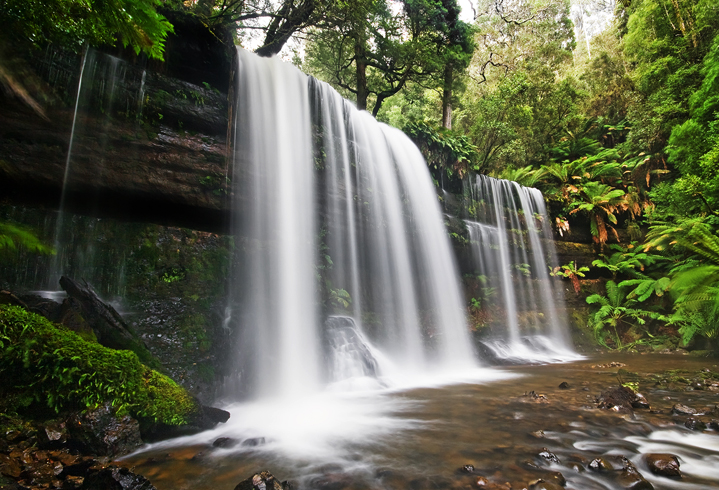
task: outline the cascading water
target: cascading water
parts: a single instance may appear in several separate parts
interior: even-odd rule
[[[125,79],[127,64],[120,59],[109,55],[100,53],[93,49],[86,49],[83,55],[76,94],[70,137],[65,164],[64,177],[54,235],[54,247],[57,252],[46,275],[45,294],[58,289],[60,276],[78,271],[89,275],[91,270],[96,267],[92,240],[79,240],[79,247],[73,237],[66,232],[73,227],[66,222],[65,210],[69,183],[75,172],[89,173],[93,176],[91,180],[102,185],[105,168],[105,159],[111,154],[108,150],[115,101],[118,85]],[[92,145],[96,153],[101,155],[101,159],[92,159],[77,150],[76,145],[78,139],[92,140]],[[87,230],[90,235],[93,230]]]
[[[338,380],[329,363],[321,362],[327,316],[336,315],[351,317],[358,331],[379,354],[380,374],[415,374],[475,366],[457,273],[435,191],[421,153],[403,133],[376,122],[368,113],[358,111],[326,84],[318,82],[277,59],[263,59],[239,49],[238,99],[235,128],[235,162],[236,236],[244,251],[238,264],[233,297],[240,336],[239,385],[255,396],[281,395],[292,396],[317,390],[325,383]]]
[[[556,264],[556,256],[543,197],[538,190],[521,186],[515,182],[477,175],[467,185],[476,220],[466,220],[472,246],[473,256],[478,274],[493,292],[499,292],[499,297],[494,300],[505,311],[501,323],[507,327],[497,338],[484,342],[498,358],[515,359],[527,362],[577,358],[569,345],[566,322],[555,306],[563,301],[563,293],[550,278],[548,264]]]

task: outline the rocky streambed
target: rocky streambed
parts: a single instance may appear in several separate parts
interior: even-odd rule
[[[198,434],[141,446],[136,441],[118,451],[82,448],[58,427],[46,426],[25,431],[8,431],[0,445],[0,470],[6,479],[1,488],[92,488],[223,489],[352,489],[409,488],[418,490],[439,488],[538,489],[719,489],[719,409],[719,369],[714,361],[674,355],[605,355],[573,363],[541,366],[518,366],[479,370],[474,379],[435,381],[431,387],[398,388],[367,392],[322,393],[313,398],[236,404],[225,406],[233,415],[227,423]]]
[[[228,424],[195,436],[147,446],[118,462],[144,475],[159,489],[232,489],[239,482],[267,467],[278,480],[288,480],[295,488],[334,489],[409,488],[414,489],[457,488],[530,489],[694,489],[719,488],[719,436],[718,427],[719,371],[714,361],[673,355],[605,355],[594,359],[559,365],[505,367],[500,371],[505,378],[490,380],[498,371],[492,369],[475,379],[429,387],[323,396],[313,403],[306,400],[279,400],[264,405],[248,403],[225,407],[233,414]]]

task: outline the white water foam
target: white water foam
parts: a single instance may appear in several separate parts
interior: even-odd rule
[[[386,443],[389,437],[421,427],[427,422],[408,417],[405,413],[419,407],[418,403],[404,398],[400,393],[413,388],[436,388],[459,383],[483,384],[515,378],[519,375],[497,369],[477,368],[472,370],[446,371],[432,375],[404,376],[398,379],[383,377],[378,381],[387,388],[377,389],[377,385],[366,387],[355,385],[356,391],[328,391],[297,396],[231,404],[223,407],[232,414],[227,423],[219,425],[214,429],[197,434],[146,445],[128,457],[145,452],[168,448],[198,445],[209,445],[220,437],[236,439],[236,445],[223,449],[219,448],[210,453],[211,457],[224,457],[230,454],[259,453],[286,458],[291,462],[309,464],[340,463],[351,466],[356,449]]]

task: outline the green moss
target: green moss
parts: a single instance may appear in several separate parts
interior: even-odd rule
[[[170,425],[182,425],[200,408],[191,395],[169,378],[143,365],[135,353],[128,351],[116,351],[85,340],[65,327],[53,324],[44,318],[15,306],[0,305],[0,375],[5,381],[0,388],[0,393],[7,408],[27,411],[50,410],[57,412],[65,410],[89,408],[109,401],[122,413]]]

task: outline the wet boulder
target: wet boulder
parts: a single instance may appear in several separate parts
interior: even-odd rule
[[[85,453],[106,456],[117,456],[131,452],[142,444],[138,422],[127,415],[118,416],[109,402],[102,406],[72,415],[68,420],[67,425],[70,436],[68,440],[68,445]]]
[[[652,453],[644,456],[644,459],[650,471],[655,474],[670,477],[681,477],[680,464],[676,455],[665,453]]]
[[[230,417],[230,412],[217,408],[202,405],[199,412],[190,422],[191,425],[196,425],[205,430],[210,429],[221,423],[226,423]]]
[[[593,471],[600,472],[620,471],[630,466],[633,466],[631,462],[622,456],[606,455],[608,456],[598,457],[594,459],[589,463],[588,468]]]
[[[63,275],[59,280],[60,285],[68,294],[67,306],[77,314],[89,325],[100,344],[113,349],[130,350],[136,353],[142,362],[151,367],[158,367],[159,363],[152,355],[142,340],[132,331],[118,312],[110,305],[102,301],[89,284],[82,284]]]
[[[542,451],[537,455],[540,457],[551,463],[554,463],[559,464],[560,462],[559,458],[555,454],[551,452],[546,448],[542,448]]]
[[[230,417],[230,412],[221,409],[200,405],[198,401],[198,410],[194,413],[189,415],[188,423],[183,425],[169,425],[156,422],[143,421],[141,428],[143,439],[148,442],[153,442],[178,437],[195,434],[207,430],[212,429],[220,423],[225,423]]]
[[[697,414],[697,410],[695,409],[682,404],[675,404],[672,408],[672,414],[675,415],[693,415]]]
[[[589,467],[590,470],[606,474],[615,481],[617,488],[632,490],[653,490],[653,486],[646,480],[636,468],[633,463],[623,456],[609,455],[596,458],[590,462]]]
[[[84,479],[81,490],[157,490],[146,478],[132,472],[126,468],[115,466],[108,466],[108,467],[89,473]]]
[[[647,410],[651,409],[651,406],[643,395],[639,393],[635,393],[635,399],[632,403],[632,407],[635,409],[647,409]]]
[[[213,442],[212,446],[218,448],[227,448],[235,446],[240,442],[236,439],[227,437],[220,437]]]
[[[70,435],[65,421],[50,421],[45,423],[45,424],[38,433],[38,438],[40,443],[40,447],[44,449],[48,449],[64,447],[67,443]]]
[[[279,482],[270,472],[265,470],[257,473],[237,484],[234,490],[290,490],[291,488],[290,484],[286,481]]]
[[[604,458],[600,457],[594,459],[589,463],[588,468],[593,471],[598,472],[603,472],[610,471],[614,469],[611,463]]]
[[[49,463],[45,461],[35,461],[25,464],[21,476],[23,480],[34,486],[50,485],[54,482],[63,470],[62,464],[55,462]]]
[[[19,478],[23,470],[21,463],[16,458],[12,458],[7,455],[0,453],[0,475],[1,475],[17,479]]]
[[[605,391],[601,393],[597,400],[598,407],[602,409],[613,409],[617,411],[631,411],[636,408],[649,408],[649,405],[644,396],[635,392],[630,388],[626,386],[619,386]]]
[[[707,425],[701,420],[695,417],[689,417],[685,422],[685,427],[691,430],[702,431],[707,429]]]

